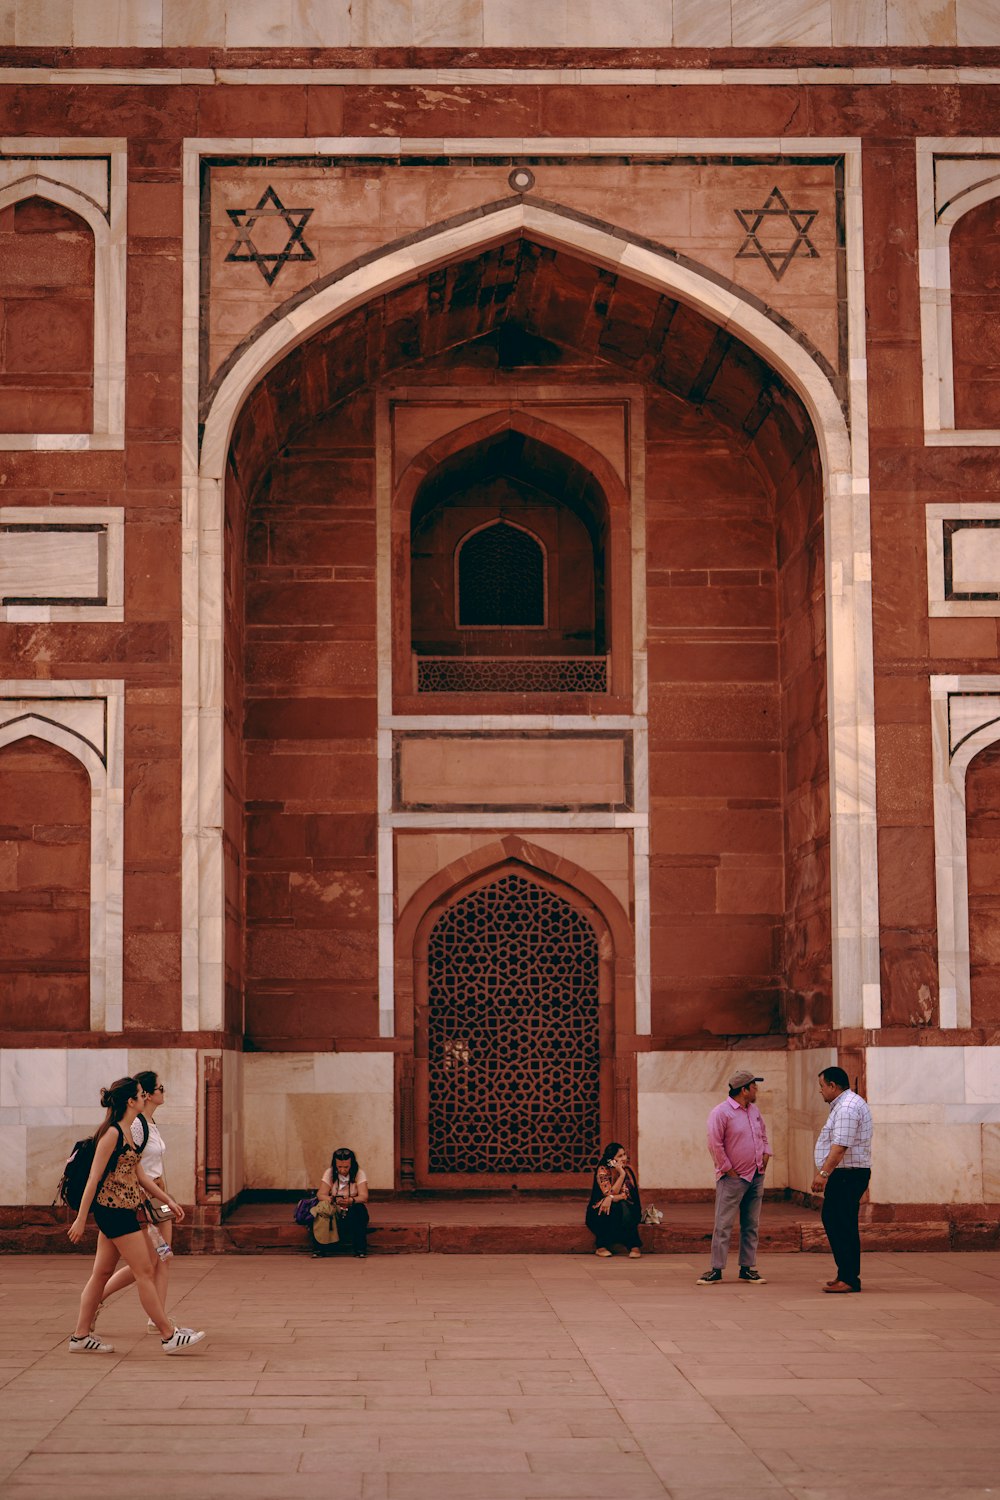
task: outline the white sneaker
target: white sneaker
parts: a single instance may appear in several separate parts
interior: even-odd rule
[[[98,1319],[103,1311],[105,1306],[104,1301],[99,1302],[92,1319],[90,1326],[90,1333],[94,1333]]]
[[[158,1332],[158,1325],[151,1319],[147,1319],[147,1332]]]
[[[69,1352],[83,1352],[109,1354],[114,1352],[114,1345],[103,1342],[98,1338],[89,1333],[83,1336],[71,1336],[69,1342]]]
[[[174,1332],[169,1339],[160,1342],[164,1353],[169,1355],[188,1352],[195,1345],[205,1339],[206,1335],[205,1331],[195,1331],[187,1328],[175,1327]]]

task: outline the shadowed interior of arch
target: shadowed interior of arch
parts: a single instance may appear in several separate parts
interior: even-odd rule
[[[376,418],[378,396],[398,385],[431,388],[460,414],[469,389],[502,409],[528,382],[558,404],[594,389],[642,392],[645,502],[649,685],[653,1035],[665,1039],[771,1034],[829,1022],[831,952],[823,493],[816,437],[802,402],[780,375],[738,338],[679,300],[577,256],[519,236],[384,293],[310,336],[261,378],[235,420],[226,484],[226,989],[230,1023],[262,1046],[377,1037],[377,718],[376,471],[390,460]],[[530,444],[508,432],[478,451],[490,482],[518,456],[520,484]],[[414,639],[406,613],[381,622],[405,662]],[[568,512],[593,546],[600,509],[593,500]],[[554,477],[559,498],[587,492],[563,460]],[[392,552],[393,608],[410,578],[404,552]],[[630,597],[622,562],[605,580],[606,597]],[[560,711],[601,712],[597,693],[564,699]],[[443,495],[466,461],[460,452],[441,466]],[[419,512],[394,520],[392,547],[422,519]],[[473,700],[478,713],[502,710],[481,693]],[[595,566],[594,649],[600,644]]]

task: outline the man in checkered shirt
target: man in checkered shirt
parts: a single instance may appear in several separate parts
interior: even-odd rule
[[[836,1294],[861,1292],[859,1217],[860,1202],[869,1184],[871,1171],[872,1116],[866,1101],[849,1088],[849,1077],[841,1067],[831,1066],[819,1072],[819,1089],[824,1100],[830,1107],[829,1116],[817,1140],[814,1153],[816,1169],[811,1191],[823,1194],[822,1222],[837,1266],[836,1278],[824,1285],[823,1292]]]

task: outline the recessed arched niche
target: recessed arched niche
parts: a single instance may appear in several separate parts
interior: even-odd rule
[[[952,335],[955,423],[957,429],[995,429],[1000,427],[1000,235],[1000,194],[970,209],[953,226],[950,241]]]
[[[968,766],[966,777],[966,803],[968,854],[969,945],[972,1025],[995,1025],[1000,1018],[1000,744],[994,743],[979,752]]]
[[[3,996],[4,1028],[16,1032],[85,1031],[90,1023],[90,899],[91,788],[87,768],[65,749],[30,734],[0,746],[0,803],[5,807],[3,840],[0,844],[3,895],[0,901],[0,992]]]
[[[0,368],[0,433],[90,433],[94,415],[94,351],[95,239],[90,226],[73,210],[40,196],[28,196],[0,207],[0,251],[4,267],[4,283],[0,303],[4,332]]]
[[[572,458],[536,438],[509,429],[461,449],[430,472],[417,493],[410,517],[410,639],[417,691],[436,689],[460,672],[464,691],[475,691],[489,684],[502,691],[505,663],[511,683],[525,680],[519,663],[532,661],[551,691],[573,691],[594,683],[593,663],[608,653],[606,564],[607,508],[603,492],[593,475]]]

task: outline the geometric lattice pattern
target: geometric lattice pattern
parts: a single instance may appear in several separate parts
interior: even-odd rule
[[[422,657],[417,660],[417,692],[484,693],[607,693],[607,658],[603,656],[585,657]]]
[[[600,1147],[598,990],[599,962],[597,934],[582,913],[549,890],[517,874],[506,874],[443,912],[431,934],[429,949],[428,1019],[429,1071],[428,1166],[431,1173],[506,1174],[582,1172],[590,1168]]]
[[[545,620],[544,554],[538,542],[524,530],[501,521],[474,533],[461,547],[458,556],[459,627],[544,626]]]

